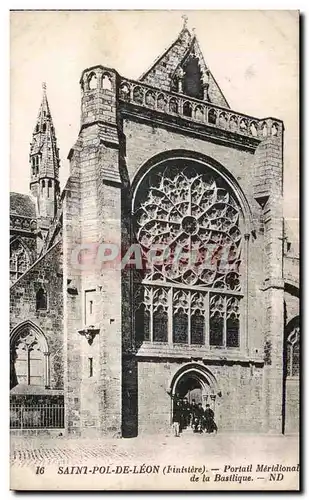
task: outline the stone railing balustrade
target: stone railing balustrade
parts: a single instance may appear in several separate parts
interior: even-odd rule
[[[168,114],[177,116],[214,127],[262,140],[268,137],[279,138],[282,134],[282,121],[270,118],[264,119],[260,119],[234,112],[229,109],[216,106],[206,102],[171,92],[163,91],[133,80],[122,78],[119,87],[119,96],[120,100]]]
[[[10,214],[10,227],[11,229],[34,232],[37,228],[37,224],[36,220],[29,217]]]

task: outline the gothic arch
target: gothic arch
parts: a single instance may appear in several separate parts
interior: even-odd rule
[[[41,345],[43,352],[49,353],[48,344],[46,338],[43,332],[40,327],[30,320],[25,320],[17,325],[17,326],[12,329],[10,336],[10,347],[13,347],[15,343],[19,336],[25,329],[32,330],[39,336]]]
[[[299,288],[299,284],[295,281],[297,280],[289,279],[287,279],[285,278],[284,288],[285,292],[289,293],[291,295],[299,298],[300,294]]]
[[[300,319],[299,315],[292,318],[287,324],[285,328],[284,337],[284,370],[285,376],[299,376],[300,349]]]
[[[20,385],[37,386],[44,386],[48,388],[50,384],[49,350],[46,338],[42,330],[36,324],[29,320],[26,320],[15,327],[12,331],[10,337],[10,388],[12,389],[16,386]]]
[[[189,150],[182,150],[172,150],[157,154],[148,160],[138,168],[133,178],[131,188],[131,200],[132,212],[134,211],[135,199],[140,185],[146,175],[150,173],[151,169],[158,167],[172,160],[186,160],[195,162],[206,169],[212,170],[217,176],[222,178],[234,194],[241,208],[244,221],[244,229],[245,233],[250,234],[254,228],[252,213],[246,197],[242,189],[237,181],[231,173],[220,163],[211,157]]]
[[[152,250],[156,244],[168,250],[171,258],[163,257],[161,262],[146,266],[143,274],[137,272],[133,278],[134,293],[135,331],[144,331],[143,340],[147,342],[158,342],[178,344],[183,346],[192,345],[238,349],[243,349],[247,342],[246,317],[247,312],[246,277],[248,273],[248,240],[247,236],[251,221],[250,209],[238,184],[224,168],[212,159],[189,151],[179,150],[157,155],[144,164],[134,178],[132,189],[132,212],[134,216],[132,223],[132,234],[141,245],[144,262],[150,263]],[[191,250],[181,262],[177,257],[180,249]],[[226,257],[229,264],[221,266],[221,257],[223,262]],[[188,256],[198,256],[194,262]],[[230,255],[222,256],[227,251]]]
[[[221,395],[216,378],[210,370],[202,364],[194,362],[184,364],[181,368],[177,369],[169,381],[167,391],[171,396],[174,396],[178,383],[182,377],[190,375],[192,378],[196,378],[204,387],[210,387],[210,388],[214,395],[220,394]]]

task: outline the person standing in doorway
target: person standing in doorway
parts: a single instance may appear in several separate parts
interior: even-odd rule
[[[183,404],[184,422],[184,428],[185,428],[189,427],[190,423],[190,406],[187,397],[184,397]]]
[[[181,405],[179,400],[177,398],[174,402],[173,417],[173,423],[172,425],[175,438],[180,436],[180,432],[181,412]]]
[[[194,428],[194,425],[196,413],[197,407],[195,399],[192,399],[192,402],[190,407],[191,421],[190,419],[191,427]]]
[[[195,412],[194,431],[196,433],[201,433],[202,431],[203,420],[204,414],[202,403],[198,403],[198,404],[197,408]]]
[[[214,413],[209,404],[207,404],[206,407],[204,414],[205,425],[205,429],[207,433],[211,433],[213,432],[217,433],[218,428],[214,420]]]

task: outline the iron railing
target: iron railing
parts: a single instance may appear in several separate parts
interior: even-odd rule
[[[32,405],[10,404],[10,429],[41,429],[64,428],[64,405]]]

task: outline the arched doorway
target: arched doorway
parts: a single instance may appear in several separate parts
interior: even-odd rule
[[[218,403],[218,399],[221,395],[216,379],[210,370],[200,363],[188,363],[180,368],[174,375],[171,380],[169,393],[171,397],[171,420],[172,422],[175,404],[175,400],[187,398],[188,402],[192,404],[194,399],[196,404],[201,403],[204,409],[208,403],[215,414],[215,418],[219,418],[220,406]]]
[[[190,375],[184,375],[180,380],[177,385],[175,392],[181,399],[187,398],[187,399],[190,404],[194,401],[198,404],[199,403],[203,403],[203,392],[202,385],[200,381],[197,377]]]

